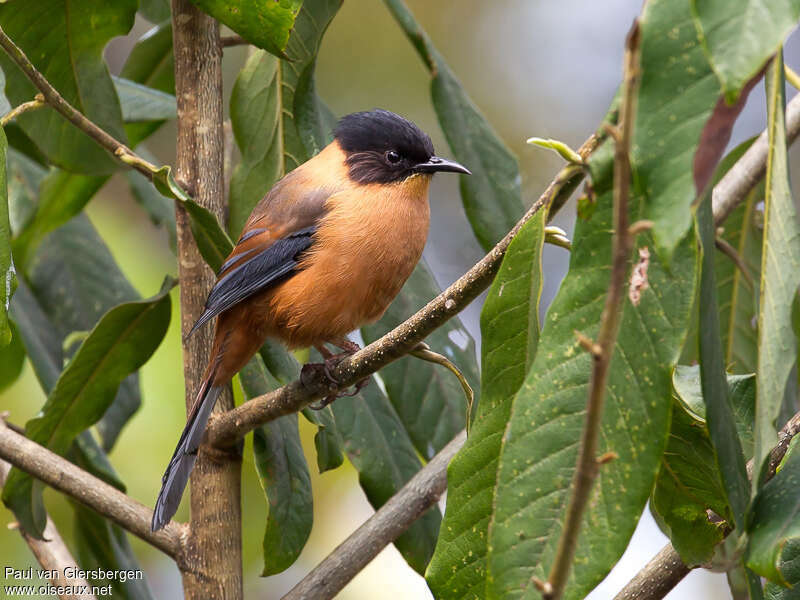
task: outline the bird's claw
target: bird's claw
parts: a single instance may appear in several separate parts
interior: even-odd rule
[[[340,354],[330,356],[325,359],[323,363],[308,363],[304,365],[301,371],[301,381],[307,388],[311,382],[310,378],[316,376],[315,373],[321,370],[328,381],[328,388],[331,392],[318,402],[308,405],[313,410],[321,410],[333,402],[339,397],[351,397],[355,395],[364,387],[369,383],[369,378],[362,379],[355,383],[352,391],[340,390],[340,381],[334,376],[333,371],[336,366],[346,357],[352,354],[352,352],[345,352]]]

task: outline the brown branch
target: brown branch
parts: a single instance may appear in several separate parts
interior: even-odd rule
[[[189,0],[172,0],[176,95],[178,107],[176,161],[176,175],[184,187],[189,187],[196,202],[224,222],[224,148],[222,80],[222,50],[219,40],[219,22],[201,11]],[[232,447],[221,450],[202,447],[191,475],[189,536],[186,545],[186,568],[181,570],[185,599],[236,600],[243,597],[241,518],[241,448]],[[203,377],[212,342],[212,331],[207,329],[187,339],[186,334],[203,311],[208,290],[213,286],[215,276],[200,255],[192,233],[188,215],[178,202],[176,209],[177,248],[180,293],[186,409],[190,411]],[[230,385],[217,400],[215,411],[230,410],[234,405]]]
[[[182,540],[186,527],[173,521],[157,533],[150,532],[152,510],[132,499],[114,487],[88,473],[69,461],[21,435],[7,426],[4,420],[0,418],[0,458],[80,502],[105,517],[162,551],[181,565],[183,561]]]
[[[449,443],[397,493],[393,496],[371,517],[354,532],[287,594],[281,600],[299,600],[310,598],[325,600],[331,599],[385,547],[403,533],[410,525],[424,514],[441,497],[447,486],[446,472],[449,462],[466,441],[466,434],[463,430]]]
[[[768,149],[768,133],[765,129],[742,156],[717,184],[712,192],[712,202],[715,224],[719,225],[745,199],[748,194],[759,182],[765,174]],[[786,107],[786,128],[787,144],[792,144],[800,133],[800,94],[797,94]]]
[[[593,354],[593,365],[586,414],[566,516],[553,564],[542,594],[547,600],[558,600],[562,596],[571,569],[583,516],[600,466],[597,457],[597,446],[601,425],[608,372],[617,337],[626,281],[634,239],[629,230],[628,200],[631,172],[629,159],[635,110],[635,104],[639,73],[639,24],[635,20],[626,40],[624,79],[624,94],[620,108],[620,130],[613,131],[615,139],[613,210],[614,227],[611,276],[596,343],[600,351]]]
[[[28,545],[37,561],[43,569],[55,573],[56,577],[48,580],[54,586],[83,591],[58,596],[63,600],[95,600],[95,596],[91,592],[91,587],[85,579],[78,577],[70,577],[66,575],[68,569],[75,571],[79,569],[78,565],[63,540],[58,530],[48,514],[46,516],[46,525],[43,532],[43,539],[36,539],[27,534],[22,528],[18,528],[20,535]],[[12,466],[7,462],[0,459],[0,488],[4,485]]]
[[[62,97],[59,93],[34,66],[25,54],[5,33],[0,27],[0,45],[40,92],[45,102],[92,139],[119,159],[151,179],[158,168],[142,158],[93,122],[81,113]]]

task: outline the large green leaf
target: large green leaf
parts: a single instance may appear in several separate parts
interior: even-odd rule
[[[0,350],[11,342],[11,330],[8,315],[10,300],[16,284],[16,275],[11,250],[11,228],[9,216],[9,206],[6,167],[7,141],[4,132],[0,132]]]
[[[754,499],[748,524],[748,542],[746,557],[748,567],[771,581],[784,585],[788,584],[788,576],[782,570],[781,554],[789,540],[800,541],[800,453],[797,449],[800,440],[794,438],[776,475],[762,487]]]
[[[598,195],[591,218],[576,224],[569,271],[547,315],[534,362],[514,401],[499,460],[497,491],[489,528],[488,598],[538,597],[530,577],[545,579],[558,543],[584,419],[592,359],[576,340],[575,330],[591,338],[596,335],[607,289],[611,258],[611,184],[608,176],[611,150],[607,147],[592,158],[594,182]],[[685,236],[675,251],[669,270],[656,253],[651,253],[648,271],[649,288],[643,290],[638,306],[625,300],[617,343],[610,366],[598,452],[613,452],[619,457],[601,468],[585,515],[566,598],[581,598],[604,577],[625,549],[652,488],[667,439],[671,398],[671,372],[688,329],[690,309],[695,293],[697,251],[693,236]],[[652,247],[652,236],[639,236],[638,247]],[[642,207],[633,202],[632,213],[641,214]]]
[[[641,43],[641,82],[639,87],[632,153],[632,167],[635,174],[634,181],[637,191],[645,197],[645,217],[653,220],[656,246],[662,256],[668,258],[676,244],[683,239],[692,222],[690,207],[696,195],[692,167],[700,136],[719,97],[719,87],[698,41],[688,1],[650,0],[645,5],[640,19]]]
[[[171,15],[170,8],[170,4],[169,0],[139,0],[139,13],[152,23],[161,23],[164,21],[169,20]]]
[[[12,235],[16,236],[26,227],[35,214],[39,187],[48,172],[40,164],[12,148],[8,150],[7,161],[8,191],[9,215]]]
[[[781,563],[778,568],[785,580],[794,587],[789,588],[770,582],[765,586],[764,593],[766,600],[796,600],[800,599],[800,540],[796,539],[790,539],[784,546],[781,555]]]
[[[238,77],[231,96],[231,119],[233,130],[242,158],[231,178],[229,228],[232,235],[238,236],[253,208],[279,178],[310,158],[324,144],[312,145],[325,127],[321,122],[323,113],[314,91],[313,76],[316,55],[325,31],[341,5],[342,0],[309,0],[304,3],[297,20],[286,50],[290,60],[281,60],[262,51],[253,52]]]
[[[254,429],[253,447],[256,470],[268,500],[268,516],[263,542],[264,567],[262,575],[272,575],[285,570],[293,564],[306,544],[313,522],[313,503],[310,476],[298,433],[297,415],[292,413]],[[251,399],[279,387],[280,383],[267,372],[260,356],[256,355],[239,374],[247,398]]]
[[[125,122],[160,121],[177,118],[177,113],[176,99],[173,95],[154,89],[142,84],[120,77],[112,77],[121,104],[122,116]]]
[[[698,337],[701,388],[710,438],[715,450],[717,465],[731,508],[731,527],[741,530],[744,520],[744,514],[749,498],[745,460],[736,425],[727,384],[719,320],[716,279],[714,269],[714,234],[710,195],[706,195],[696,211],[697,229],[702,250],[702,259],[699,301],[699,321],[703,326],[699,328]]]
[[[122,304],[109,311],[93,329],[59,377],[39,415],[26,424],[26,434],[29,438],[59,454],[64,454],[78,435],[101,418],[113,400],[123,379],[143,365],[163,339],[170,319],[169,283],[164,285],[160,293],[148,300]],[[13,511],[26,531],[40,537],[44,527],[44,513],[41,493],[35,493],[32,476],[13,468],[3,489],[3,500]]]
[[[65,340],[71,333],[91,330],[106,311],[123,302],[138,300],[140,296],[125,277],[105,244],[85,215],[80,215],[47,237],[33,258],[25,274],[37,301],[52,322],[61,340]],[[111,450],[121,430],[141,404],[138,375],[133,373],[121,385],[114,401],[97,425],[105,450]]]
[[[66,223],[81,211],[107,180],[107,176],[94,176],[78,175],[54,168],[42,181],[39,187],[38,205],[35,216],[13,241],[14,252],[21,269],[25,270],[32,254],[47,234]]]
[[[341,397],[331,405],[338,430],[342,437],[346,454],[353,465],[359,473],[359,482],[371,505],[377,509],[393,496],[422,466],[412,443],[391,404],[373,379],[368,386],[352,397]],[[441,519],[440,510],[434,506],[419,519],[402,535],[394,543],[411,567],[423,574],[433,552]]]
[[[110,76],[102,55],[105,46],[111,38],[126,34],[132,27],[137,7],[137,0],[86,0],[78,3],[65,0],[40,0],[35,7],[28,6],[24,11],[18,3],[0,3],[0,25],[8,36],[20,46],[37,68],[69,103],[118,140],[126,141],[119,102]],[[108,174],[117,169],[119,164],[104,149],[49,107],[20,115],[17,122],[51,162],[67,170],[90,175]],[[1,54],[0,65],[6,76],[5,96],[15,105],[32,99],[37,91],[8,55]]]
[[[705,418],[705,406],[702,395],[699,368],[678,366],[673,376],[673,383],[677,396],[673,409],[670,436],[651,501],[651,509],[686,565],[695,566],[707,563],[712,559],[715,547],[723,538],[730,526],[732,519],[725,489],[717,465]],[[752,434],[755,397],[755,375],[728,375],[727,382],[737,431],[746,457],[752,454]],[[709,519],[708,510],[712,510],[722,521]]]
[[[120,73],[121,77],[138,83],[155,90],[174,95],[174,65],[171,22],[167,21],[151,29],[142,36],[133,47]],[[146,138],[163,124],[163,121],[143,121],[145,122],[126,123],[125,128],[131,145],[135,147],[138,142]]]
[[[265,2],[261,0],[191,0],[197,6],[232,29],[250,43],[279,57],[284,57],[288,42],[303,0],[276,0]]]
[[[523,213],[520,186],[521,179],[516,159],[472,101],[443,58],[435,48],[430,39],[401,0],[384,0],[388,7],[420,55],[431,75],[431,92],[434,106],[441,126],[449,145],[457,160],[472,171],[472,175],[459,177],[462,200],[467,217],[481,246],[488,251],[514,226]]]
[[[767,2],[760,0],[691,0],[694,23],[709,60],[718,78],[728,103],[735,102],[746,82],[755,75],[782,44],[784,39],[795,26],[800,18],[800,0],[771,0]]]
[[[391,402],[420,454],[429,460],[465,427],[467,406],[463,389],[452,373],[440,366],[408,356],[385,367],[380,374]],[[377,323],[361,327],[365,343],[371,343],[410,317],[441,292],[424,260],[416,268],[400,293]],[[433,350],[446,356],[458,366],[472,387],[476,390],[479,380],[474,341],[457,316],[432,333],[426,340]]]
[[[448,503],[434,555],[426,575],[428,582],[437,598],[482,598],[486,592],[487,529],[494,502],[498,464],[502,435],[506,427],[513,400],[535,356],[539,333],[539,302],[542,288],[541,255],[544,238],[545,210],[541,210],[519,232],[510,245],[486,299],[481,315],[482,349],[482,380],[481,399],[466,443],[448,466]]]
[[[753,490],[757,489],[762,475],[762,468],[766,457],[777,441],[777,420],[790,372],[796,364],[797,354],[796,341],[792,327],[792,306],[800,281],[800,229],[790,187],[785,128],[785,108],[783,66],[783,54],[779,51],[767,70],[766,79],[769,143],[766,175],[764,225],[758,324],[758,364],[757,373],[759,384],[756,407],[756,415]]]

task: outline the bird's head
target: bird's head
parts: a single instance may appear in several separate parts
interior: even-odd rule
[[[418,174],[431,175],[436,172],[451,172],[471,174],[468,169],[456,162],[436,156],[430,137],[410,121],[394,113],[381,109],[354,113],[342,118],[335,129],[335,137],[345,154],[350,178],[361,184],[377,183],[381,184],[399,182]]]

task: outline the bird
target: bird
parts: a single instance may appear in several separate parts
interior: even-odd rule
[[[323,368],[328,375],[335,362],[360,348],[345,336],[357,328],[380,318],[401,289],[421,257],[427,239],[430,213],[428,194],[430,181],[435,172],[472,173],[459,163],[437,156],[429,136],[410,120],[382,108],[342,116],[333,131],[333,141],[313,157],[281,178],[254,207],[232,252],[219,269],[216,282],[207,297],[205,309],[187,336],[217,317],[214,340],[207,367],[180,439],[163,477],[151,524],[153,532],[163,527],[176,512],[195,460],[211,412],[222,389],[270,337],[284,343],[288,349],[314,346],[324,358]],[[326,342],[343,350],[336,355],[325,347]]]

